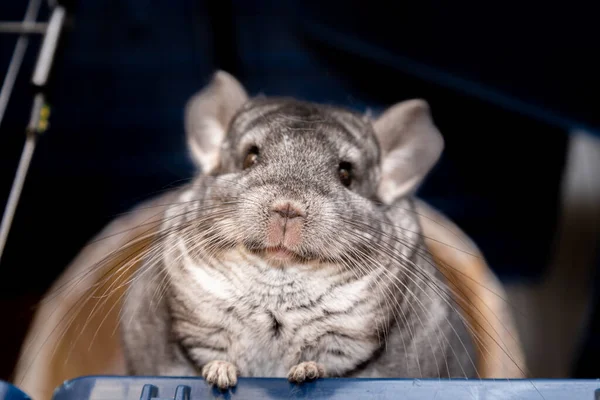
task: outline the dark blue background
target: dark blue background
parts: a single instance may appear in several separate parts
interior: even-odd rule
[[[543,2],[504,2],[493,9],[476,2],[455,3],[419,2],[394,9],[380,1],[315,2],[87,0],[78,4],[53,76],[51,127],[39,143],[1,266],[0,295],[9,302],[27,295],[28,305],[41,294],[91,236],[113,217],[166,186],[190,177],[193,172],[184,144],[183,109],[186,100],[204,85],[215,68],[224,68],[238,77],[251,93],[279,94],[377,111],[396,102],[413,97],[427,98],[447,144],[444,156],[419,193],[453,219],[481,246],[493,269],[504,279],[539,279],[551,255],[569,127],[600,127],[592,96],[599,91],[592,6],[571,2],[557,10]],[[7,197],[21,150],[31,99],[28,83],[38,47],[34,39],[0,130],[0,200]],[[0,20],[20,20],[24,16],[25,2],[1,2]],[[15,36],[0,35],[0,65],[5,69],[15,44]],[[16,330],[12,338],[19,341],[22,330]]]

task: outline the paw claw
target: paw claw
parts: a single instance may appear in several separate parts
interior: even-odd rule
[[[223,390],[236,386],[238,373],[237,368],[232,364],[225,361],[216,360],[208,363],[202,368],[202,375],[206,382],[210,384],[218,387]]]
[[[289,370],[288,375],[288,380],[292,382],[299,383],[303,382],[307,380],[312,380],[325,377],[325,370],[324,366],[312,361],[307,362],[303,362],[299,364],[294,366]]]

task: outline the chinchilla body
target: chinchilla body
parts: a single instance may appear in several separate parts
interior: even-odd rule
[[[201,171],[194,180],[180,190],[179,198],[167,210],[158,236],[129,286],[122,314],[122,337],[130,374],[140,375],[203,375],[209,383],[225,388],[236,385],[237,377],[286,377],[295,382],[322,377],[475,377],[473,342],[459,307],[424,243],[413,201],[415,189],[438,160],[444,144],[429,115],[427,104],[419,99],[396,104],[374,120],[345,109],[282,98],[249,98],[239,83],[230,75],[219,71],[208,86],[191,99],[185,112],[189,148]]]

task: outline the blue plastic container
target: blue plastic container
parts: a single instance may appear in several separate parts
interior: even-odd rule
[[[29,396],[16,387],[11,384],[6,382],[0,381],[0,400],[31,400]]]
[[[53,400],[170,400],[231,399],[273,399],[296,398],[319,399],[373,399],[426,400],[474,400],[485,399],[510,400],[514,399],[527,400],[533,399],[556,400],[600,400],[600,380],[446,380],[430,379],[424,380],[402,379],[323,379],[300,385],[291,384],[285,379],[266,378],[256,379],[244,378],[240,379],[236,388],[225,392],[210,387],[200,378],[140,377],[124,377],[97,376],[79,378],[66,382],[55,391]],[[13,398],[19,400],[24,398]]]
[[[144,377],[91,376],[74,379],[66,382],[55,390],[53,400],[176,400],[231,399],[249,400],[260,399],[351,399],[444,400],[531,400],[535,399],[554,400],[600,400],[600,380],[553,380],[549,379],[527,380],[446,380],[428,379],[424,380],[402,379],[323,379],[301,385],[290,384],[286,379],[264,378],[258,379],[242,378],[235,389],[224,392],[210,387],[200,378]],[[0,381],[0,400],[31,400],[25,393],[10,384]]]

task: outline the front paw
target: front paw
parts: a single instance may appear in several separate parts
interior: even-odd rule
[[[312,361],[307,362],[303,362],[292,367],[288,373],[288,380],[297,383],[301,383],[307,380],[312,380],[325,377],[325,369],[323,365]]]
[[[215,360],[208,363],[202,368],[202,377],[211,385],[215,385],[221,389],[227,389],[236,386],[237,382],[238,372],[237,368],[233,364],[226,361]]]

